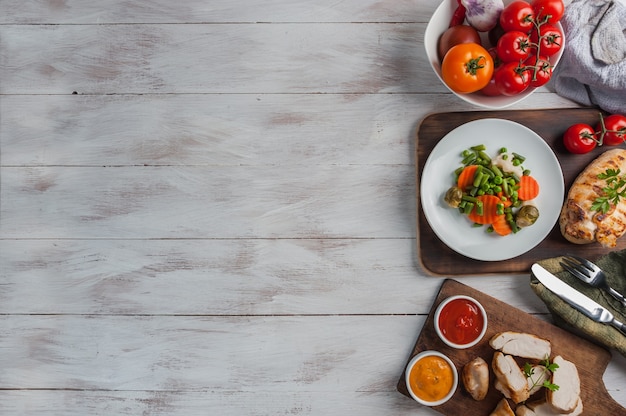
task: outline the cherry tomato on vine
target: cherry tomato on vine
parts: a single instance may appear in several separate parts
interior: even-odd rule
[[[497,54],[503,62],[517,62],[525,60],[529,55],[531,47],[528,35],[520,31],[510,31],[503,34],[497,42]]]
[[[526,63],[527,66],[531,67],[531,77],[530,86],[536,88],[544,85],[551,79],[552,73],[552,66],[546,57],[540,56],[532,56]]]
[[[449,88],[458,93],[469,93],[477,91],[481,89],[487,85],[493,74],[494,64],[492,57],[486,49],[480,45],[473,43],[464,43],[452,47],[446,54],[443,60],[441,68],[442,76],[443,80]]]
[[[582,123],[578,123],[569,127],[564,134],[563,138],[563,142],[567,150],[572,153],[579,154],[587,153],[594,149],[597,144],[594,130],[590,125]]]
[[[521,93],[529,87],[532,74],[530,72],[529,68],[516,62],[508,62],[510,63],[505,63],[495,72],[495,82],[498,89],[502,95],[511,96]]]
[[[535,15],[532,6],[527,2],[523,0],[515,0],[503,8],[500,17],[500,25],[506,32],[511,31],[520,31],[526,33],[530,32],[534,25],[534,19]]]
[[[564,13],[565,7],[563,0],[532,0],[531,5],[533,9],[538,22],[543,22],[545,18],[547,22],[553,24],[557,23],[562,17]]]
[[[562,47],[564,38],[561,30],[557,26],[550,24],[542,24],[539,29],[539,38],[536,30],[533,30],[530,36],[530,41],[534,44],[539,44],[540,55],[548,57],[555,55]]]
[[[604,127],[606,130],[602,139],[602,143],[606,145],[613,146],[622,144],[626,139],[626,116],[615,114],[604,117]],[[596,131],[601,132],[602,130],[602,123],[598,123],[596,127]]]

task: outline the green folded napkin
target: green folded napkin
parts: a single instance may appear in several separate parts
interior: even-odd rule
[[[551,313],[556,324],[561,327],[572,331],[592,341],[608,348],[614,349],[626,357],[626,337],[611,325],[595,322],[572,307],[541,284],[531,273],[530,285],[532,289],[545,304]],[[568,284],[610,310],[620,322],[626,323],[626,308],[616,299],[603,289],[591,287],[565,271],[559,263],[562,257],[556,257],[537,262]],[[605,272],[609,285],[622,294],[626,294],[626,250],[612,252],[594,261]]]

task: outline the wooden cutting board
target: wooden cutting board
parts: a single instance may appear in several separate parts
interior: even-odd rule
[[[553,357],[557,354],[576,364],[581,380],[581,395],[585,415],[613,415],[626,414],[626,409],[610,397],[604,385],[602,378],[611,358],[609,351],[584,339],[524,312],[481,292],[451,279],[445,279],[436,299],[426,320],[412,352],[406,363],[421,351],[430,350],[437,350],[451,358],[459,372],[466,363],[480,355],[490,365],[494,350],[488,345],[488,340],[498,332],[507,331],[528,332],[551,341]],[[439,303],[447,297],[458,294],[471,296],[483,305],[488,315],[488,327],[485,337],[477,346],[466,350],[456,350],[446,346],[437,336],[434,329],[434,312]],[[482,401],[475,401],[465,390],[460,382],[455,394],[450,401],[433,409],[445,415],[456,416],[466,414],[488,416],[503,396],[493,387],[494,371],[490,370],[490,388],[487,397]],[[398,391],[410,398],[405,381],[405,373],[403,372],[397,385]],[[538,392],[531,400],[540,397]],[[415,401],[416,408],[422,406]]]
[[[570,109],[530,110],[516,111],[486,111],[439,113],[427,116],[421,123],[418,129],[416,139],[416,165],[418,228],[418,257],[424,269],[433,275],[448,276],[484,274],[526,274],[533,263],[539,260],[569,253],[576,254],[594,260],[609,251],[598,244],[578,245],[570,243],[562,237],[557,224],[543,242],[528,252],[515,258],[503,261],[489,262],[471,259],[457,253],[446,246],[434,233],[423,214],[419,200],[419,194],[421,173],[428,157],[435,146],[448,132],[461,125],[470,121],[486,118],[500,118],[517,122],[531,129],[544,139],[554,152],[560,162],[564,177],[566,194],[576,177],[593,159],[609,148],[605,145],[585,155],[576,155],[568,153],[562,143],[563,132],[571,125],[577,123],[586,123],[595,126],[599,121],[599,110],[588,108]],[[621,238],[616,249],[626,248],[626,238]]]

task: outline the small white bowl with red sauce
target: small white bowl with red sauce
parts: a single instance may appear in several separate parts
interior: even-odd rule
[[[484,336],[486,332],[488,323],[487,313],[482,305],[475,299],[471,297],[463,295],[456,295],[447,298],[440,303],[435,311],[434,320],[434,324],[435,330],[440,339],[447,345],[456,349],[464,349],[469,348],[477,344]]]

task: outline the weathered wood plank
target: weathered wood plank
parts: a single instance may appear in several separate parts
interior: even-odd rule
[[[3,399],[18,398],[17,402],[0,399],[0,410],[27,410],[26,399],[33,399],[32,410],[41,412],[42,398],[48,398],[68,414],[116,409],[122,401],[133,408],[177,414],[197,409],[196,405],[180,403],[186,398],[196,398],[208,409],[234,415],[235,411],[270,413],[274,409],[298,409],[295,414],[317,414],[322,410],[329,410],[330,414],[345,414],[345,403],[353,404],[365,414],[380,414],[389,409],[420,412],[420,408],[395,391],[395,385],[425,318],[420,316],[205,317],[165,317],[15,316],[10,318],[0,317],[3,335],[0,339],[2,373],[0,379]],[[621,396],[620,390],[626,381],[623,360],[617,360],[605,374],[604,381],[612,395]],[[370,403],[375,409],[366,409]]]
[[[69,94],[73,92],[93,94],[120,93],[260,93],[271,92],[294,93],[443,92],[445,88],[436,78],[423,54],[415,53],[423,36],[424,24],[331,24],[322,31],[317,24],[221,25],[89,25],[0,26],[1,56],[0,76],[3,80],[0,92],[6,94]],[[421,83],[416,80],[431,77],[431,82]]]
[[[414,167],[409,165],[387,166],[300,166],[266,167],[131,167],[79,168],[65,167],[26,168],[5,168],[1,169],[0,210],[0,226],[3,238],[144,238],[302,238],[373,237],[412,238],[415,234],[415,200]]]
[[[450,94],[279,94],[126,95],[0,96],[0,144],[2,151],[0,162],[3,166],[20,166],[187,165],[235,166],[246,165],[357,165],[414,164],[415,133],[421,120],[430,113],[445,111],[461,111],[469,109],[466,103]],[[536,93],[516,108],[550,108],[571,106],[570,102],[554,94]]]
[[[393,414],[399,416],[441,416],[438,412],[422,407],[395,391],[370,392],[300,391],[275,392],[269,391],[219,391],[212,390],[190,391],[89,391],[63,390],[57,391],[5,390],[0,392],[0,411],[15,416],[74,416],[97,415],[134,416],[140,415],[165,416],[211,415],[230,416],[259,415],[328,416],[343,416],[357,413],[362,416],[378,416],[389,413],[389,409],[393,409]]]
[[[424,316],[410,316],[214,317],[119,316],[1,316],[0,323],[1,330],[0,385],[2,389],[42,389],[171,390],[262,391],[268,392],[301,391],[393,391],[398,377],[411,350]],[[375,337],[377,343],[367,346]]]
[[[420,278],[415,256],[415,239],[315,240],[308,239],[198,240],[0,240],[0,314],[96,314],[181,315],[390,314],[427,314],[442,283],[442,278]],[[492,276],[488,279],[473,278],[463,281],[516,307],[532,313],[547,312],[542,303],[530,290],[527,276],[516,278]]]
[[[62,24],[148,23],[214,23],[237,22],[243,23],[314,22],[427,22],[438,3],[434,2],[417,2],[413,0],[350,0],[344,1],[328,0],[304,1],[282,0],[248,0],[243,4],[229,0],[186,0],[182,2],[173,2],[165,0],[137,0],[130,2],[123,0],[112,0],[105,2],[88,2],[77,0],[51,1],[43,2],[32,0],[3,0],[0,4],[0,24],[28,24],[37,23]]]

